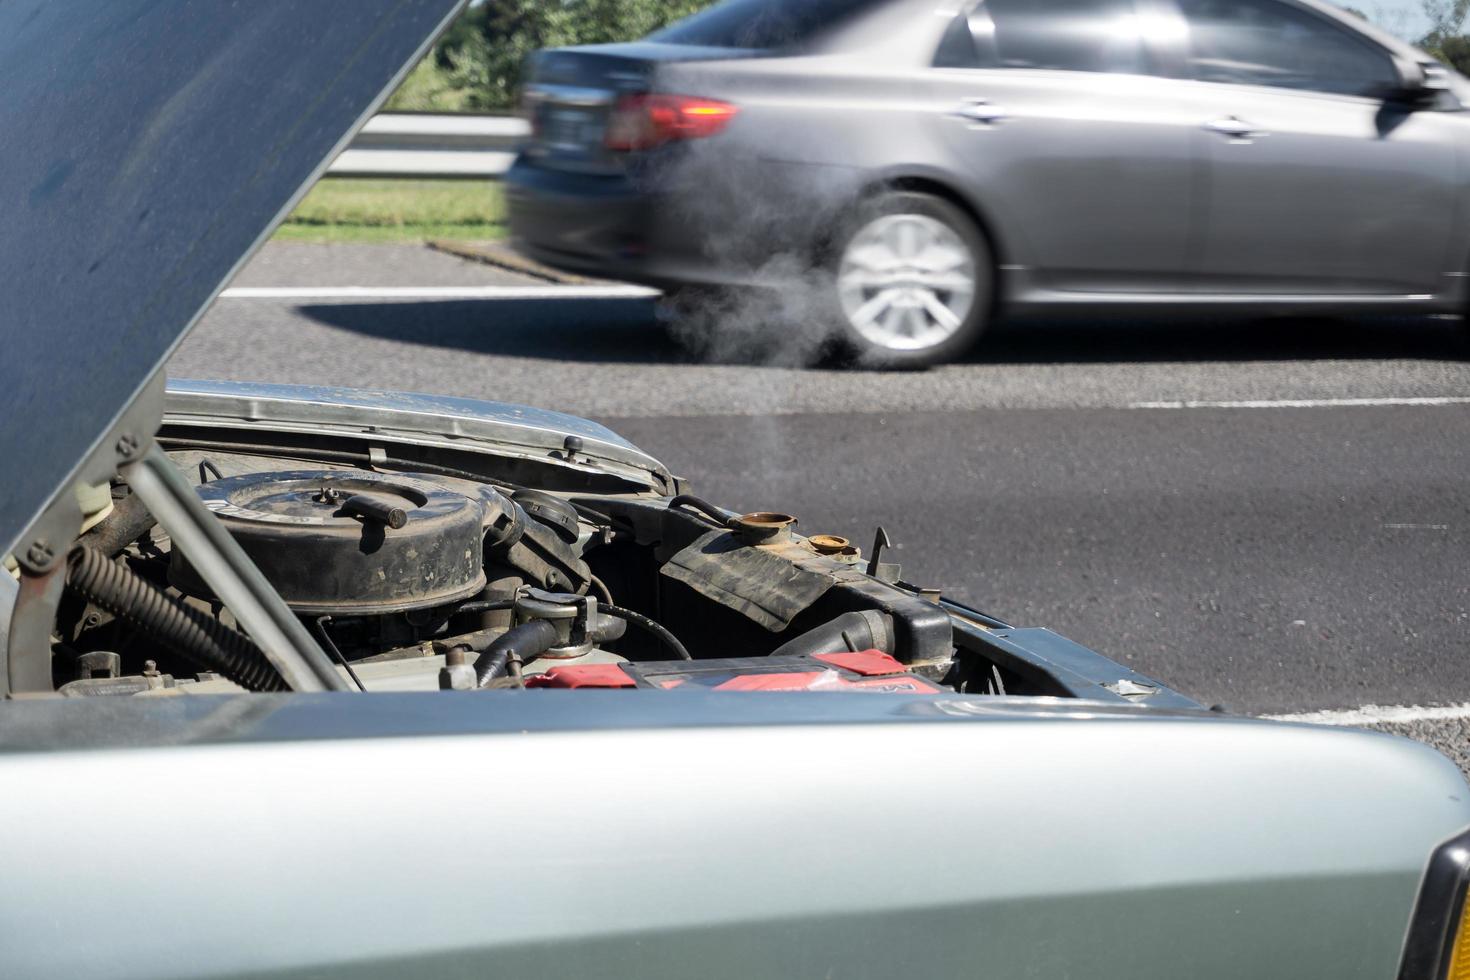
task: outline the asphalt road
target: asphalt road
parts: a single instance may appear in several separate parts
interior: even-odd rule
[[[663,333],[648,299],[227,298],[207,314],[169,366],[175,376],[275,380],[425,390],[540,405],[597,417],[693,479],[700,492],[734,508],[792,510],[806,532],[841,533],[867,546],[879,523],[894,537],[908,580],[939,586],[1016,624],[1049,626],[1198,698],[1254,713],[1470,702],[1470,589],[1463,571],[1470,520],[1470,405],[1442,399],[1470,399],[1470,342],[1456,321],[1427,318],[1284,322],[1020,322],[1001,325],[968,362],[922,373],[855,373],[791,368],[802,344],[746,316],[733,343],[698,361]],[[236,286],[487,286],[527,280],[414,247],[272,245],[236,280]]]

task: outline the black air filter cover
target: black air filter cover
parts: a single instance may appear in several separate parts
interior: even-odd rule
[[[481,557],[485,503],[418,474],[382,474],[356,470],[267,472],[227,478],[199,486],[199,494],[294,611],[304,614],[382,614],[440,605],[472,597],[486,586]],[[171,555],[170,581],[184,593],[209,598],[212,594],[184,554],[176,550]]]

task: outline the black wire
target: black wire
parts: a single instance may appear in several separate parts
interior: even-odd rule
[[[328,651],[344,668],[359,690],[366,693],[365,686],[329,635],[325,624],[331,621],[332,617],[328,615],[324,615],[317,618],[315,622],[318,632]]]
[[[200,484],[206,483],[206,475],[212,474],[214,479],[223,479],[222,473],[214,462],[206,458],[200,460],[198,465]]]
[[[679,659],[692,660],[692,656],[680,641],[668,630],[660,624],[643,614],[616,605],[606,604],[601,610],[624,619],[633,624],[639,626],[656,637],[670,650],[676,654]]]

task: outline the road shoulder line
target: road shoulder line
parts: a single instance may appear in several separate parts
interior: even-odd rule
[[[1424,397],[1390,397],[1213,401],[1155,401],[1130,403],[1126,407],[1137,410],[1202,409],[1273,409],[1296,408],[1369,407],[1470,405],[1470,397],[1456,396],[1428,396]]]
[[[1262,716],[1270,720],[1338,726],[1359,726],[1385,724],[1405,724],[1417,722],[1470,719],[1470,703],[1444,706],[1394,706],[1366,705],[1356,709],[1332,710]]]
[[[466,299],[595,299],[650,298],[659,294],[654,290],[628,285],[535,285],[530,286],[371,287],[367,286],[307,287],[230,287],[219,293],[222,299],[425,299],[443,300]]]

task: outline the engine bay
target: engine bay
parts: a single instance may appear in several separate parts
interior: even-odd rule
[[[774,512],[735,514],[672,486],[672,494],[573,465],[575,445],[559,459],[538,462],[407,450],[400,457],[298,435],[263,443],[220,429],[164,428],[158,443],[201,501],[331,660],[347,688],[368,691],[624,689],[1079,696],[1006,645],[1003,623],[900,580],[898,568],[834,535],[796,533],[796,517]],[[293,689],[208,583],[207,554],[179,547],[120,475],[104,487],[87,528],[68,551],[50,651],[53,690],[66,697],[145,696],[285,691]]]

